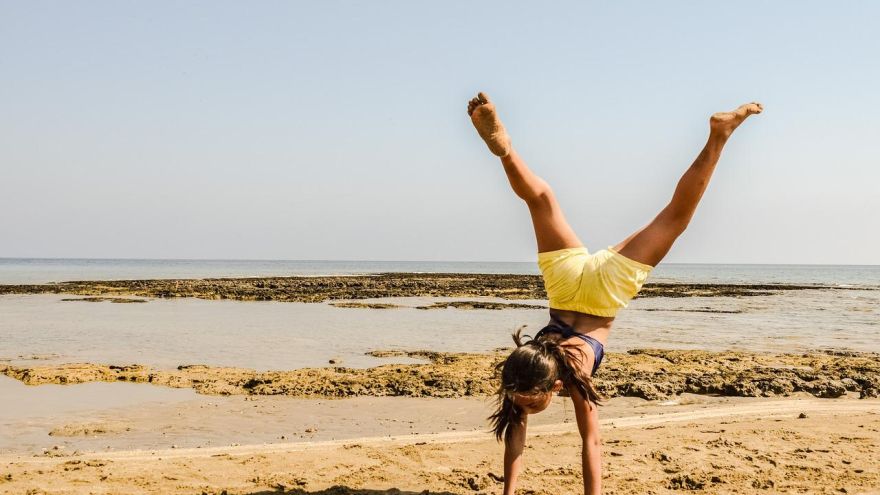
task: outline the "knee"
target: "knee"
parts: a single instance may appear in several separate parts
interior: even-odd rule
[[[533,191],[532,191],[527,195],[523,197],[523,199],[529,207],[547,207],[555,203],[555,197],[553,192],[549,186]]]

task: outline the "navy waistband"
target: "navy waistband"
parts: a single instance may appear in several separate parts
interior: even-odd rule
[[[604,356],[604,345],[596,339],[588,335],[577,332],[570,326],[556,317],[557,316],[551,314],[552,321],[535,335],[536,339],[548,333],[559,333],[564,338],[578,337],[591,347],[594,353],[594,364],[590,375],[594,375],[598,369]]]

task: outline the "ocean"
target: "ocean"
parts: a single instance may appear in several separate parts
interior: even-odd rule
[[[548,321],[546,309],[469,310],[463,309],[420,310],[415,307],[433,301],[423,297],[383,300],[402,306],[394,309],[338,308],[325,303],[214,301],[190,299],[152,299],[146,304],[89,303],[62,301],[68,295],[0,295],[0,360],[13,363],[54,362],[137,363],[166,368],[187,364],[245,367],[263,370],[326,366],[331,358],[353,368],[393,362],[413,362],[408,358],[375,358],[364,353],[381,349],[411,350],[422,349],[455,352],[485,352],[511,344],[510,333],[521,325],[534,332]],[[638,298],[618,315],[607,347],[613,353],[641,347],[718,350],[729,349],[780,352],[805,352],[825,349],[880,352],[880,266],[728,265],[661,264],[649,281],[666,282],[765,284],[776,283],[816,285],[817,289],[786,291],[774,295],[742,297]],[[72,280],[186,278],[317,275],[398,272],[536,273],[534,263],[277,261],[88,260],[0,259],[0,284],[17,284]],[[543,305],[547,301],[516,301]]]

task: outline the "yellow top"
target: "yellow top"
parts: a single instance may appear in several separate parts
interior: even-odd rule
[[[591,255],[585,247],[570,248],[547,252],[538,253],[538,264],[543,276],[550,308],[573,311],[605,317],[614,317],[619,309],[627,306],[629,301],[638,293],[653,268],[652,266],[635,261],[622,255],[610,246]]]

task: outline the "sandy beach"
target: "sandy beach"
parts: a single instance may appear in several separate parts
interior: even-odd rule
[[[355,370],[334,367],[263,373],[207,367],[184,367],[175,371],[151,370],[145,367],[89,365],[5,366],[0,370],[28,391],[63,386],[65,390],[97,386],[190,392],[186,400],[67,412],[62,404],[51,404],[42,420],[32,417],[11,421],[0,445],[0,493],[59,494],[137,493],[152,494],[283,494],[501,493],[501,446],[487,433],[485,418],[491,410],[492,375],[488,371],[499,355],[410,352],[430,362]],[[626,494],[695,491],[706,493],[880,493],[880,401],[876,397],[878,362],[876,355],[778,355],[763,353],[642,350],[610,356],[605,378],[597,377],[599,388],[611,398],[601,409],[606,493]],[[550,494],[580,491],[580,442],[570,405],[560,396],[547,412],[535,416],[530,428],[526,468],[519,493]]]
[[[848,398],[826,400],[794,398],[751,400],[733,403],[656,404],[610,404],[602,411],[605,493],[620,494],[699,492],[706,493],[880,493],[880,401]],[[63,494],[141,493],[146,494],[254,494],[283,493],[310,494],[480,493],[501,493],[501,447],[484,431],[477,430],[302,442],[66,454],[51,450],[42,456],[4,455],[0,459],[0,493]],[[520,493],[549,494],[580,492],[580,439],[571,421],[531,426]],[[424,409],[434,417],[447,399],[432,399],[437,403]]]

